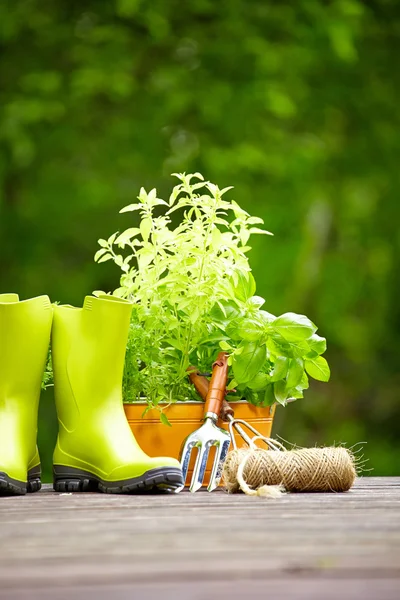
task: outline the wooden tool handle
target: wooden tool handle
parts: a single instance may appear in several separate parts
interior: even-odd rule
[[[226,398],[224,398],[220,415],[222,420],[225,422],[227,422],[230,420],[229,417],[234,417],[234,411],[231,406],[227,401]]]
[[[206,398],[204,414],[213,413],[219,416],[223,401],[225,397],[228,373],[229,368],[228,363],[228,355],[224,352],[219,352],[217,359],[213,365],[213,371],[209,387]]]
[[[203,375],[201,375],[197,368],[193,366],[189,366],[187,370],[189,374],[189,378],[191,382],[194,386],[197,392],[201,398],[206,399],[210,384],[207,378]],[[221,410],[220,415],[223,421],[229,421],[229,416],[234,417],[234,412],[232,408],[224,397]]]
[[[205,400],[208,392],[209,386],[209,382],[207,378],[203,375],[201,375],[197,368],[193,366],[189,366],[187,370],[190,381],[194,386],[197,392],[203,400]]]

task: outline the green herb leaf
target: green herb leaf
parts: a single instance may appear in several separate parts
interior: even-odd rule
[[[267,374],[260,372],[253,379],[247,383],[247,387],[254,391],[258,391],[266,388],[266,387],[270,380],[269,376]]]
[[[160,420],[163,424],[167,426],[172,427],[172,426],[168,418],[165,413],[161,412],[160,416]]]
[[[124,245],[134,237],[140,233],[140,229],[136,227],[132,227],[134,228],[129,228],[122,233],[116,238],[115,243],[119,245]]]
[[[244,340],[249,341],[255,341],[260,339],[263,334],[263,330],[258,321],[249,317],[239,321],[238,333],[240,337]]]
[[[113,258],[111,254],[105,254],[96,262],[101,263],[108,261]]]
[[[232,379],[229,383],[226,388],[229,392],[230,391],[236,388],[238,384],[236,380],[234,379]]]
[[[149,237],[152,226],[152,220],[149,218],[143,218],[140,224],[140,230],[142,237],[145,242],[147,242]]]
[[[136,204],[131,204],[123,208],[119,211],[119,213],[123,213],[128,212],[140,210],[144,207],[140,204],[134,203]]]
[[[281,380],[275,383],[274,384],[274,393],[276,401],[280,404],[285,406],[286,404],[287,395],[286,382],[285,380]]]
[[[94,261],[97,262],[101,256],[103,256],[106,252],[107,254],[107,248],[100,248],[96,253],[94,257]]]
[[[286,340],[290,342],[295,342],[299,340],[305,340],[311,337],[315,332],[317,328],[306,316],[293,313],[285,313],[285,314],[276,318],[271,325],[272,329],[279,334]]]
[[[259,228],[253,227],[249,229],[249,233],[252,234],[262,234],[269,235],[273,236],[274,234],[266,230],[263,230]]]
[[[327,382],[330,378],[330,371],[329,366],[325,358],[320,356],[312,359],[307,359],[305,362],[305,368],[308,374],[318,381]]]
[[[261,406],[265,407],[274,405],[276,401],[274,391],[274,384],[269,383],[271,384],[268,384],[265,390],[262,402],[261,401]]]
[[[266,358],[266,346],[260,346],[254,342],[250,342],[242,345],[244,347],[242,354],[234,356],[233,367],[234,376],[238,383],[246,383],[252,380],[264,365]]]
[[[308,344],[311,350],[314,351],[319,355],[323,354],[326,350],[327,346],[325,338],[318,335],[314,333],[307,341]]]
[[[304,371],[304,363],[302,359],[299,358],[289,359],[288,365],[287,384],[287,388],[293,388],[297,386],[301,381]]]
[[[249,298],[248,303],[254,306],[260,307],[265,304],[265,299],[259,296],[251,296],[253,297]]]
[[[233,349],[231,345],[224,341],[220,341],[219,344],[220,348],[225,351],[232,351]]]
[[[253,273],[241,271],[236,272],[237,279],[237,283],[234,282],[234,292],[236,297],[240,300],[244,302],[253,296],[256,290],[256,286],[254,278],[252,274]]]
[[[278,356],[275,361],[273,371],[270,377],[270,381],[275,382],[286,378],[287,372],[288,372],[289,360],[287,357],[282,356]]]

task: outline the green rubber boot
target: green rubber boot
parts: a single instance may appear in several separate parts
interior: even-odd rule
[[[37,448],[37,425],[38,407],[43,373],[45,366],[49,344],[52,319],[52,306],[47,295],[20,302],[17,294],[1,294],[0,299],[0,495],[21,495],[39,490],[41,486],[40,477],[41,473],[39,456]]]
[[[134,493],[155,488],[173,490],[183,485],[182,474],[179,462],[171,458],[151,458],[142,451],[132,433],[123,410],[122,397],[122,382],[125,354],[132,306],[129,302],[108,296],[98,297],[86,297],[82,309],[66,306],[55,306],[52,339],[52,354],[56,405],[59,423],[59,433],[53,459],[54,490],[64,492],[82,492],[99,490],[106,493]]]

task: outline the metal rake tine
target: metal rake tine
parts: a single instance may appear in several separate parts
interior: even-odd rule
[[[181,454],[181,465],[184,484],[186,481],[191,456],[193,449],[196,445],[196,441],[194,440],[187,439],[183,447]]]
[[[194,468],[191,482],[189,488],[190,492],[195,492],[201,488],[204,479],[206,468],[210,447],[209,445],[204,446],[200,446],[199,449]]]
[[[183,456],[181,463],[185,479],[188,471],[190,457],[189,452],[191,439],[195,439],[198,450],[191,482],[189,488],[190,492],[195,492],[202,487],[204,479],[210,448],[214,445],[219,444],[226,434],[217,427],[217,423],[225,393],[227,377],[229,367],[228,362],[228,355],[224,352],[220,352],[213,366],[213,371],[210,383],[209,385],[207,380],[203,381],[202,387],[206,394],[206,398],[203,415],[203,424],[195,433],[193,438],[190,437],[186,440],[184,448],[186,452]],[[189,367],[190,378],[197,377],[195,368]],[[217,469],[213,465],[214,480],[219,474],[221,467]]]
[[[222,471],[223,467],[230,445],[231,441],[229,436],[218,445],[215,457],[211,475],[209,484],[207,490],[210,492],[218,487],[222,476]]]

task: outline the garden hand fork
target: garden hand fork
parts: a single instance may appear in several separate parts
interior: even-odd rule
[[[204,424],[197,430],[188,436],[184,442],[181,454],[181,464],[184,482],[186,479],[191,455],[193,448],[197,448],[198,452],[191,482],[189,488],[192,493],[201,488],[203,481],[210,449],[212,445],[216,447],[215,457],[209,484],[207,488],[209,492],[218,487],[222,474],[222,470],[229,448],[231,439],[229,433],[216,425],[225,395],[228,372],[227,353],[220,352],[213,366],[213,372],[206,398],[204,413]]]

